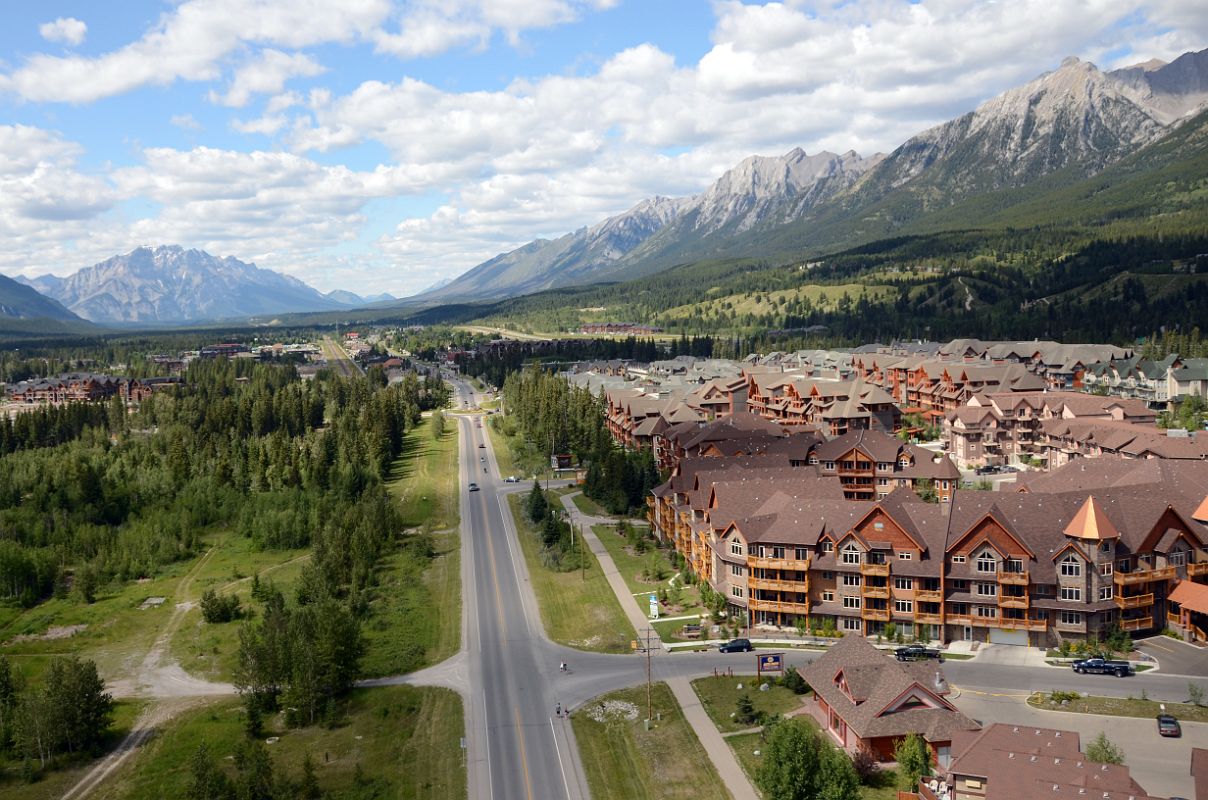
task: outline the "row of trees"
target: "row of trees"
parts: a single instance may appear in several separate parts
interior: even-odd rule
[[[21,759],[28,777],[33,775],[35,761],[40,769],[59,758],[95,753],[102,745],[111,723],[113,702],[92,661],[58,657],[51,660],[39,684],[26,686],[5,657],[0,654],[0,754]]]

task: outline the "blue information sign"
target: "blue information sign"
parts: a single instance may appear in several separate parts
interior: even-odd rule
[[[775,654],[762,654],[758,656],[758,671],[761,675],[764,672],[783,672],[783,654],[777,653]]]

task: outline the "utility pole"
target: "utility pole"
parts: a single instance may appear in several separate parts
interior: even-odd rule
[[[646,634],[647,687],[647,703],[648,707],[647,720],[648,725],[653,718],[652,709],[652,677],[651,660],[650,637],[651,629],[647,627]]]
[[[581,576],[584,583],[586,580],[585,568],[586,570],[585,554],[583,551],[585,545],[584,541],[585,535],[585,529],[581,527],[580,534],[580,550]]]

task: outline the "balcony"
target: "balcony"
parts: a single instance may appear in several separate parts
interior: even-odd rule
[[[1027,571],[1016,572],[998,571],[997,576],[998,583],[1004,585],[1016,585],[1027,586],[1029,582],[1029,575]]]
[[[751,589],[764,589],[780,591],[788,591],[808,593],[808,581],[804,579],[797,581],[758,578],[753,576],[748,576],[748,584]]]
[[[1129,609],[1146,607],[1154,605],[1154,594],[1149,593],[1137,595],[1129,596],[1116,595],[1114,598],[1116,606],[1122,609]]]
[[[998,602],[999,608],[1026,609],[1029,607],[1029,599],[1027,595],[1017,596],[1000,595]]]
[[[866,620],[875,621],[889,621],[891,617],[891,612],[889,608],[882,609],[865,607],[861,609],[861,618]]]
[[[890,573],[890,568],[888,563],[874,563],[864,562],[860,564],[860,573],[867,576],[877,576],[888,577]]]
[[[1146,617],[1140,617],[1131,619],[1121,619],[1119,624],[1122,630],[1130,632],[1149,629],[1154,626],[1152,618]]]
[[[944,616],[946,624],[961,625],[969,625],[973,624],[973,616],[966,614],[961,615],[955,614],[948,614]]]
[[[890,590],[888,586],[873,586],[866,584],[862,588],[862,596],[866,598],[889,599],[890,595]]]
[[[944,621],[942,614],[934,613],[915,612],[913,620],[917,624],[942,624]]]
[[[1199,576],[1208,576],[1208,561],[1203,562],[1193,563],[1186,564],[1186,574],[1188,578],[1193,578]]]
[[[746,565],[752,569],[760,568],[767,569],[806,571],[810,568],[810,561],[808,558],[803,560],[793,559],[779,559],[767,557],[759,557],[751,555],[747,557]]]
[[[932,590],[916,589],[914,593],[914,600],[917,602],[942,602],[943,598],[943,594],[941,590],[937,589]]]
[[[809,614],[809,604],[805,603],[749,598],[746,606],[751,610],[798,614]]]
[[[1173,580],[1176,576],[1176,571],[1174,567],[1166,567],[1156,569],[1140,570],[1129,572],[1115,572],[1114,581],[1117,585],[1125,586],[1143,583]]]
[[[1019,618],[1000,617],[997,623],[997,627],[1007,630],[1030,630],[1043,631],[1047,629],[1048,622],[1046,620]]]

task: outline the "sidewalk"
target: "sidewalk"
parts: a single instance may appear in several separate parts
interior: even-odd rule
[[[727,788],[735,800],[758,800],[758,796],[729,746],[703,708],[687,677],[668,678],[667,682],[683,712]]]
[[[614,524],[614,520],[589,516],[582,513],[574,503],[574,493],[561,497],[562,504],[567,511],[573,524],[579,529],[590,550],[596,557],[605,575],[627,618],[633,626],[637,638],[644,643],[646,639],[646,630],[650,631],[650,647],[663,647],[663,642],[651,625],[651,620],[644,614],[635,597],[631,594],[629,589],[606,548],[592,530],[593,524]]]

